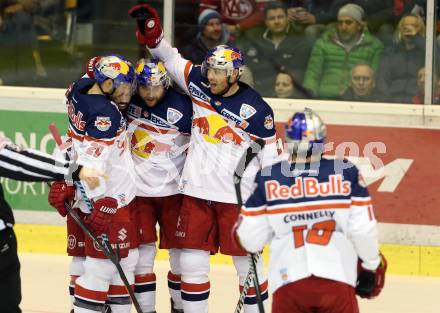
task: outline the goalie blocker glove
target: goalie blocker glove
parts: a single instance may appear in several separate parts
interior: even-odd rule
[[[375,271],[368,270],[363,268],[360,259],[358,265],[358,276],[356,290],[356,294],[363,298],[371,299],[379,295],[382,290],[384,286],[385,280],[385,275],[387,268],[387,262],[384,256],[380,253],[381,262],[378,267]]]
[[[161,41],[163,37],[163,31],[160,18],[157,12],[154,8],[147,4],[140,4],[131,8],[128,13],[131,17],[136,19],[137,21],[136,37],[139,44],[145,45],[149,48],[154,48],[158,46]]]
[[[87,217],[86,222],[87,225],[94,234],[98,236],[103,233],[108,225],[111,221],[111,216],[117,212],[118,203],[116,199],[111,197],[106,197],[93,202],[93,210],[91,214]]]

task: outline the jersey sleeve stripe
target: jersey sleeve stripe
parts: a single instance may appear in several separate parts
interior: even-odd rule
[[[270,144],[275,143],[277,139],[276,135],[273,136],[264,138],[261,138],[262,139],[264,140],[266,144]],[[259,139],[260,137],[250,134],[250,138],[255,141],[257,139]]]
[[[351,203],[353,207],[354,206],[363,206],[372,205],[372,204],[371,200],[365,201],[353,201],[353,199]]]
[[[184,76],[185,82],[188,87],[189,84],[189,75],[191,70],[192,64],[192,62],[190,61],[188,61],[185,66],[184,72]]]
[[[110,146],[114,144],[115,140],[114,138],[107,140],[103,139],[99,139],[92,137],[88,136],[84,136],[84,140],[87,141],[92,142],[96,142]]]
[[[0,160],[0,176],[5,177],[9,177],[20,180],[44,181],[48,181],[51,177],[43,175],[29,171],[17,166],[12,165],[8,162],[4,162]]]
[[[69,128],[67,132],[67,136],[79,141],[83,141],[84,139],[84,135],[80,135],[76,134],[73,130]]]
[[[210,104],[199,100],[193,97],[191,97],[194,104],[195,104],[201,107],[214,112],[217,112]]]
[[[246,211],[243,209],[241,209],[240,213],[244,216],[260,216],[266,214],[267,214],[267,210],[265,209],[257,211]]]

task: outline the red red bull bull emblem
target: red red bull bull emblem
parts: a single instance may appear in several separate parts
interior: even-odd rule
[[[110,67],[119,73],[126,75],[129,71],[129,67],[127,63],[120,61],[122,62],[113,62],[108,64],[109,68]]]
[[[106,131],[110,128],[112,124],[110,118],[111,117],[102,117],[98,116],[96,119],[94,124],[97,129],[101,131]]]
[[[237,145],[241,145],[244,140],[240,135],[235,128],[230,126],[221,116],[217,115],[210,115],[210,116],[195,118],[192,123],[193,127],[197,128],[202,135],[205,140],[211,143],[217,144],[222,143],[228,144],[229,143],[233,143]]]

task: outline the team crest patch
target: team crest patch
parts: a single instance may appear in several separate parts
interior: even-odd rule
[[[247,104],[243,103],[240,109],[240,117],[244,119],[247,119],[254,115],[256,112],[256,110],[251,106]]]
[[[142,112],[142,111],[141,107],[133,105],[130,105],[129,108],[129,112],[135,117],[140,117]]]
[[[112,124],[110,118],[111,117],[102,117],[98,116],[96,119],[94,124],[97,129],[101,131],[106,131],[110,128]]]
[[[172,124],[174,124],[176,123],[182,118],[183,114],[179,111],[175,109],[171,108],[168,108],[167,111],[167,121]]]
[[[270,115],[269,115],[265,117],[264,123],[264,127],[269,130],[273,129],[274,125],[272,116]]]

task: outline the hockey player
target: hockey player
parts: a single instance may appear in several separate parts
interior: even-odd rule
[[[133,273],[137,258],[137,250],[130,250],[130,217],[129,206],[135,195],[134,169],[129,149],[129,144],[126,134],[126,123],[116,103],[128,106],[134,88],[135,78],[134,69],[129,62],[117,56],[107,56],[99,59],[94,68],[94,79],[83,78],[74,83],[69,89],[66,96],[69,118],[68,136],[73,140],[73,152],[79,163],[90,164],[97,168],[105,170],[109,178],[101,189],[88,194],[94,200],[92,213],[82,202],[80,208],[86,216],[84,221],[96,236],[106,233],[114,249],[118,250],[122,267],[127,273],[127,277],[133,284]],[[72,267],[84,268],[82,275],[76,280],[74,306],[74,312],[90,312],[102,310],[107,297],[113,312],[129,312],[131,304],[128,294],[119,277],[113,264],[105,258],[104,254],[96,249],[90,238],[85,238],[85,247],[78,247],[79,257],[83,252],[87,256],[84,262],[78,257],[78,264],[72,263]],[[51,204],[57,208],[61,215],[65,215],[64,201],[72,197],[72,187],[61,184],[56,188],[52,188],[48,198]],[[76,198],[82,198],[81,194],[76,190]],[[69,239],[69,245],[77,241]]]
[[[240,286],[243,285],[249,266],[245,251],[232,243],[232,228],[239,214],[239,210],[233,184],[233,173],[243,152],[248,148],[252,139],[261,138],[267,142],[265,157],[271,159],[278,155],[277,151],[273,112],[267,103],[252,88],[238,81],[243,67],[242,53],[237,49],[227,46],[219,46],[209,51],[202,66],[196,66],[181,57],[178,52],[164,39],[160,20],[155,10],[147,4],[134,6],[129,12],[132,17],[138,18],[138,29],[136,35],[138,42],[148,47],[152,55],[163,61],[171,77],[192,99],[193,117],[191,133],[191,142],[179,187],[184,195],[176,235],[182,248],[180,260],[182,275],[181,291],[184,312],[207,312],[210,287],[208,275],[209,271],[209,255],[219,252],[233,256],[233,261],[238,273]],[[254,291],[251,287],[245,302],[245,312],[258,312]],[[262,277],[262,267],[259,263],[260,278],[263,300],[267,299],[267,283]],[[248,181],[245,192],[250,193],[249,187],[252,181]],[[253,164],[252,171],[258,165]]]
[[[78,172],[80,178],[86,181],[94,187],[98,187],[99,181],[97,178],[98,173],[91,169],[81,168],[80,170],[76,164],[69,163],[61,159],[56,159],[44,153],[30,149],[23,149],[15,145],[6,137],[0,134],[0,177],[23,181],[37,181],[35,182],[69,179],[78,179]],[[13,229],[15,222],[12,210],[4,198],[3,191],[0,183],[0,295],[0,304],[1,312],[8,313],[21,313],[19,306],[21,298],[20,264],[17,252],[17,243],[15,233]]]
[[[319,116],[308,108],[295,114],[287,124],[285,134],[291,161],[282,161],[272,166],[270,175],[263,169],[256,177],[256,189],[241,210],[241,222],[238,227],[237,232],[241,244],[246,250],[254,253],[263,249],[265,244],[270,242],[269,284],[273,293],[272,313],[303,313],[307,312],[352,313],[359,312],[355,294],[368,298],[377,296],[383,288],[387,261],[379,251],[376,224],[371,200],[362,177],[356,167],[347,160],[328,159],[322,156],[323,148],[326,137],[326,128]]]
[[[168,284],[172,302],[171,313],[182,312],[182,302],[180,294],[180,268],[179,263],[180,251],[177,247],[175,237],[176,227],[182,201],[182,195],[178,190],[178,184],[185,160],[191,129],[192,108],[190,98],[177,92],[170,84],[170,80],[163,63],[157,60],[148,61],[141,59],[136,66],[137,90],[128,109],[129,128],[134,130],[131,141],[133,158],[138,179],[137,190],[137,197],[134,203],[136,210],[139,234],[139,259],[135,272],[135,293],[143,312],[153,312],[155,308],[155,293],[156,279],[153,269],[157,239],[155,226],[158,221],[160,228],[160,249],[169,249],[171,269],[168,274]]]

